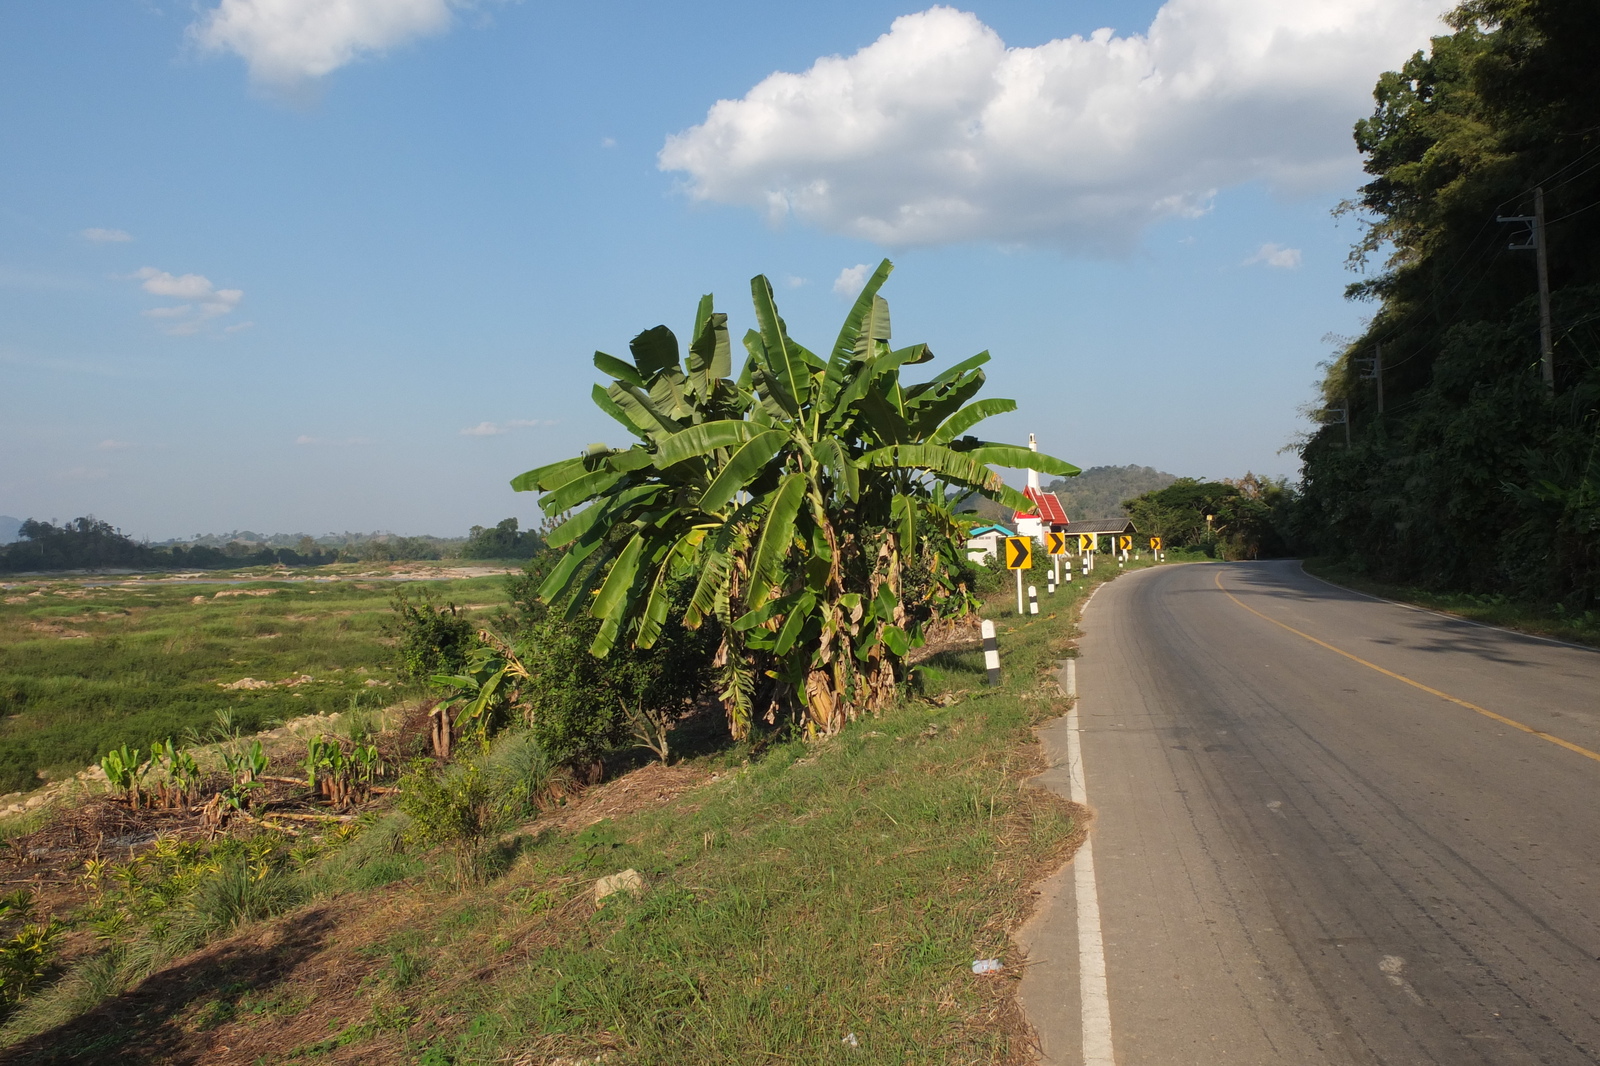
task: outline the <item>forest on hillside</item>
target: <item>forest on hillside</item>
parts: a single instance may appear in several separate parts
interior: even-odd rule
[[[1353,557],[1378,576],[1443,588],[1508,593],[1584,610],[1600,595],[1600,61],[1600,5],[1591,0],[1468,0],[1448,16],[1453,31],[1377,82],[1375,112],[1354,129],[1370,180],[1345,208],[1365,223],[1351,261],[1372,271],[1348,293],[1375,306],[1369,327],[1331,363],[1323,385],[1322,426],[1306,443],[1296,532],[1303,545],[1326,554]],[[1542,331],[1539,257],[1548,264],[1548,327]]]

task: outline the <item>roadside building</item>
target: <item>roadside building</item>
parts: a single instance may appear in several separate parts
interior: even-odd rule
[[[998,555],[1000,541],[1007,537],[1018,535],[1015,531],[998,524],[977,526],[970,531],[965,545],[969,560],[979,564],[985,563],[991,555]]]
[[[1017,530],[1017,535],[1028,536],[1043,545],[1047,532],[1067,532],[1070,522],[1057,495],[1042,490],[1038,471],[1029,469],[1024,494],[1035,505],[1030,510],[1014,512],[1014,520]],[[1029,448],[1037,452],[1036,436],[1029,434]]]
[[[1137,534],[1137,530],[1131,520],[1126,518],[1104,518],[1100,519],[1081,520],[1073,523],[1070,532],[1074,535],[1090,534],[1099,537],[1114,537]]]

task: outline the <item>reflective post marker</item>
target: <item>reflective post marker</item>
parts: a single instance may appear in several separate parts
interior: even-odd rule
[[[1028,591],[1029,611],[1030,615],[1038,615],[1037,591],[1036,586],[1028,585]]]
[[[1000,682],[1000,666],[994,621],[988,620],[983,620],[981,626],[984,656],[987,675],[987,684],[991,686],[998,686]]]
[[[1049,576],[1047,583],[1047,590],[1050,595],[1054,594],[1056,590],[1056,581],[1053,574]]]

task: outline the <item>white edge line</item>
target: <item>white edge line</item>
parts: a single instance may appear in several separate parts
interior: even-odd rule
[[[1083,1066],[1115,1066],[1104,948],[1092,851],[1092,838],[1086,838],[1073,858],[1077,926],[1079,947],[1079,979],[1081,1007]],[[1079,731],[1075,659],[1068,659],[1065,666],[1066,694],[1073,701],[1067,716],[1068,765],[1071,797],[1074,802],[1087,806],[1087,795]]]
[[[1516,637],[1599,654],[1600,648],[1570,642],[1465,618],[1448,612],[1378,596],[1342,585],[1306,571],[1303,561],[1296,560],[1301,567],[1302,574],[1329,587],[1374,601],[1389,604],[1420,613],[1424,613],[1460,624],[1482,628]]]

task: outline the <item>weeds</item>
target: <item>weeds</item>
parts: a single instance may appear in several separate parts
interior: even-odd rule
[[[0,898],[0,936],[7,937],[0,944],[0,1010],[8,1012],[37,989],[52,968],[58,942],[66,927],[52,916],[42,921],[33,921],[35,898],[30,890],[20,890]]]

